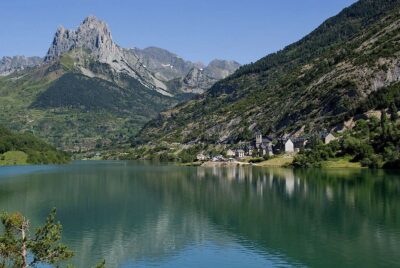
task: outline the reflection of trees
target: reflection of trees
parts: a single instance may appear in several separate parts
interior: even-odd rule
[[[136,166],[116,164],[87,164],[67,167],[64,172],[36,174],[0,181],[0,188],[8,197],[0,200],[0,209],[19,210],[31,218],[35,224],[44,217],[52,206],[57,206],[60,218],[65,227],[65,235],[78,253],[77,267],[88,267],[103,257],[107,258],[108,263],[146,259],[156,260],[177,252],[191,243],[199,243],[213,230],[227,230],[242,240],[245,246],[252,243],[264,251],[282,253],[297,262],[312,266],[385,266],[384,259],[400,262],[400,257],[397,251],[400,246],[400,182],[394,174],[366,170],[326,171],[315,170],[267,169],[247,167],[212,168],[189,168],[170,166]]]
[[[192,205],[199,213],[203,213],[216,225],[230,230],[248,240],[255,241],[258,245],[271,251],[277,250],[298,261],[313,266],[330,266],[335,259],[335,266],[354,264],[358,266],[384,266],[392,261],[400,261],[400,257],[397,251],[400,247],[399,222],[398,216],[400,211],[400,181],[394,176],[387,173],[364,170],[344,171],[324,171],[318,170],[296,171],[288,169],[262,169],[239,167],[234,170],[230,167],[222,170],[197,168],[197,174],[203,174],[200,180],[177,177],[164,183],[153,186],[164,190],[181,202]]]
[[[146,186],[147,182],[144,178],[156,182],[159,177],[166,177],[164,168],[156,169],[152,171],[138,171],[132,167],[118,168],[101,166],[94,169],[73,170],[65,173],[36,174],[30,175],[28,179],[22,176],[7,181],[1,182],[0,187],[10,194],[0,204],[1,210],[18,211],[24,212],[32,221],[35,226],[42,221],[44,216],[55,205],[59,210],[58,216],[64,227],[64,235],[67,239],[68,243],[77,254],[74,260],[77,267],[89,267],[104,257],[107,261],[107,267],[116,267],[118,262],[126,262],[143,259],[148,259],[156,261],[180,250],[191,243],[200,243],[211,228],[203,217],[188,210],[184,204],[175,204],[167,192],[157,191]]]

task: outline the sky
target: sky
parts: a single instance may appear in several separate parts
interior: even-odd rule
[[[76,28],[86,16],[93,15],[107,22],[115,42],[124,48],[156,46],[167,49],[188,60],[207,63],[214,58],[235,60],[243,64],[253,62],[298,40],[310,32],[328,18],[334,15],[357,0],[198,0],[194,1],[190,0],[0,0],[0,57],[17,55],[36,56],[44,56],[52,41],[54,33],[58,26],[62,25],[67,28]]]

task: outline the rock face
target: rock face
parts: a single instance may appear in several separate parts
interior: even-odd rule
[[[156,90],[164,95],[170,95],[164,83],[158,79],[146,68],[135,54],[128,50],[121,48],[113,42],[111,33],[106,23],[93,16],[89,16],[84,20],[76,30],[69,30],[62,27],[58,28],[51,46],[48,51],[44,61],[47,63],[58,59],[67,52],[81,50],[87,51],[92,58],[96,61],[107,64],[117,73],[124,73],[138,80],[148,88]]]
[[[216,82],[227,77],[232,74],[240,67],[239,63],[233,61],[217,60],[213,60],[206,68],[202,68],[194,67],[188,72],[186,76],[180,79],[179,82],[178,92],[197,94],[201,94],[212,87]]]
[[[212,77],[211,77],[206,74],[204,69],[194,68],[192,68],[189,72],[182,80],[182,84],[181,91],[185,93],[189,93],[200,94],[202,93],[211,87],[214,83],[218,81],[219,80]]]
[[[181,85],[180,92],[193,93],[197,94],[202,93],[213,85],[217,81],[225,78],[235,72],[240,66],[240,64],[234,61],[220,60],[212,60],[208,66],[206,66],[202,63],[196,63],[185,60],[175,54],[163,49],[155,47],[151,47],[143,49],[136,48],[132,50],[140,59],[147,68],[154,73],[157,78],[164,81],[178,80]]]
[[[114,43],[110,32],[107,26],[104,22],[99,20],[95,16],[90,16],[85,19],[78,28],[77,30],[69,30],[64,28],[63,26],[59,27],[56,33],[52,44],[45,58],[45,61],[50,61],[56,59],[66,52],[76,48],[84,48],[90,50],[92,55],[96,57],[99,61],[108,62],[122,56],[119,48]]]
[[[14,57],[4,57],[0,59],[0,76],[5,76],[17,71],[23,70],[28,67],[33,67],[39,65],[43,60],[42,58],[38,57],[12,56]]]
[[[144,49],[134,48],[132,51],[139,57],[146,67],[150,70],[155,74],[157,78],[164,80],[171,80],[177,78],[181,78],[187,75],[192,68],[204,68],[204,65],[201,63],[194,63],[183,59],[177,55],[164,49],[155,47],[149,47]]]
[[[234,61],[220,60],[216,59],[212,61],[211,61],[208,66],[204,69],[204,73],[208,76],[214,78],[218,80],[223,79],[234,73],[241,65],[238,63]]]

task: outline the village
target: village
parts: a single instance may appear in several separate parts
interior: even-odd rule
[[[276,156],[283,156],[292,157],[298,153],[303,149],[306,149],[310,142],[311,138],[303,136],[299,137],[282,137],[275,140],[269,136],[264,137],[260,131],[258,131],[255,136],[255,141],[248,143],[244,143],[233,145],[225,151],[225,155],[210,156],[200,152],[197,156],[197,161],[202,162],[234,162],[238,163],[243,162],[247,159],[255,158],[256,157],[266,159],[272,158]],[[328,144],[337,139],[333,134],[325,131],[321,132],[317,137],[323,144]]]

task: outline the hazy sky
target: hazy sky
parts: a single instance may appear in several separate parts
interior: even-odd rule
[[[0,0],[0,56],[13,55],[44,56],[53,38],[53,34],[60,24],[68,28],[76,28],[87,15],[94,15],[106,21],[110,27],[115,42],[124,47],[137,47],[158,46],[169,50],[189,60],[207,62],[214,58],[231,59],[244,63],[254,61],[299,39],[311,31],[325,20],[356,1],[352,0],[193,0]]]

